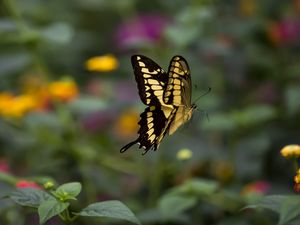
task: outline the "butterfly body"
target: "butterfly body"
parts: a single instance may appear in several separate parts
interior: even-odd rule
[[[140,128],[138,132],[139,136],[136,140],[128,144],[121,149],[120,152],[124,152],[133,145],[137,143],[140,147],[145,149],[145,153],[151,149],[156,150],[164,137],[167,134],[171,135],[183,124],[190,120],[191,117],[196,106],[191,103],[191,84],[190,71],[186,60],[180,56],[174,56],[171,61],[169,67],[168,72],[165,72],[160,66],[150,59],[141,55],[134,55],[131,59],[138,88],[140,97],[143,103],[148,106],[140,116],[140,120],[139,122]]]

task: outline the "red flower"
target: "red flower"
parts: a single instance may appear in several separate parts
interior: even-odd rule
[[[16,185],[17,188],[31,188],[38,189],[42,189],[41,186],[40,187],[37,183],[29,181],[23,180],[21,180],[17,182]]]

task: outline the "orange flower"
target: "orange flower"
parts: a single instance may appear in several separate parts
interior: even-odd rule
[[[10,106],[12,101],[14,97],[12,94],[5,92],[4,93],[0,93],[0,113],[1,115],[5,114],[5,112],[9,106]]]
[[[139,115],[136,111],[132,110],[126,112],[120,116],[116,123],[115,130],[117,134],[121,137],[130,137],[136,134],[138,129],[138,125]]]
[[[114,55],[110,54],[105,54],[107,55],[93,57],[87,60],[85,65],[87,70],[91,71],[102,72],[109,72],[114,70],[117,69],[118,65],[119,64],[117,59]]]
[[[4,93],[0,95],[0,114],[5,117],[21,117],[23,116],[28,112],[34,109],[35,109],[36,103],[35,99],[33,96],[29,95],[24,95],[14,96],[10,94]]]
[[[78,88],[76,84],[73,80],[67,79],[65,79],[65,80],[53,82],[48,85],[48,90],[50,98],[54,99],[55,100],[68,101],[72,100],[77,97],[79,90],[78,92]]]
[[[294,190],[296,193],[300,193],[300,169],[298,169],[296,175],[295,177],[294,175]]]
[[[36,101],[36,109],[38,110],[42,110],[47,108],[48,107],[49,99],[49,94],[47,89],[47,85],[48,85],[45,79],[42,75],[36,74],[28,74],[22,78],[22,89],[24,94],[30,95],[34,97]]]
[[[271,23],[267,26],[267,31],[266,29],[267,35],[272,43],[273,44],[276,46],[277,46],[282,42],[282,38],[280,32],[278,23],[273,22]]]

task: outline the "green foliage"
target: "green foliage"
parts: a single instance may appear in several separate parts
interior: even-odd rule
[[[89,217],[106,217],[120,219],[125,220],[131,222],[135,224],[141,224],[139,221],[129,209],[122,202],[114,200],[110,200],[112,201],[107,201],[95,203],[89,205],[78,213],[76,215],[84,216]]]
[[[246,207],[246,209],[249,208],[257,209],[258,208],[271,210],[279,214],[279,225],[290,225],[299,224],[300,220],[300,212],[299,208],[300,200],[299,196],[293,195],[288,196],[276,195],[271,195],[263,198],[256,204]]]
[[[31,188],[26,188],[22,189],[18,189],[17,191],[13,192],[8,196],[19,205],[37,208],[42,204],[40,203],[50,200],[55,200],[52,196],[44,191]]]
[[[69,205],[69,203],[66,203],[58,201],[55,199],[52,199],[44,201],[39,205],[38,210],[40,224],[43,224],[53,217],[63,212]]]
[[[72,182],[74,183],[70,183],[64,184],[60,186],[54,191],[53,190],[52,194],[61,201],[63,202],[67,200],[72,200],[70,199],[76,200],[76,196],[81,192],[81,184],[78,182]]]
[[[137,224],[141,224],[139,221],[126,205],[119,201],[114,200],[94,203],[89,205],[78,213],[74,212],[69,213],[70,200],[76,200],[76,196],[80,194],[81,190],[81,185],[78,181],[61,185],[54,190],[49,193],[42,190],[30,188],[21,188],[9,194],[8,197],[18,204],[24,206],[30,207],[37,208],[39,219],[40,224],[43,224],[53,217],[59,215],[62,220],[67,224],[71,224],[78,216],[85,217],[106,217],[120,219],[128,221]]]

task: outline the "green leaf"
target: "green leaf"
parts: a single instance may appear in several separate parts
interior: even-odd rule
[[[31,55],[26,52],[16,52],[14,53],[1,54],[0,57],[0,76],[4,77],[5,76],[9,75],[10,73],[14,73],[20,71],[31,62]]]
[[[54,44],[66,44],[70,42],[72,37],[74,33],[72,28],[69,24],[65,23],[57,22],[59,23],[54,23],[47,27],[43,30],[42,29],[41,34],[44,38],[46,40],[53,43]],[[61,35],[56,35],[59,33]]]
[[[100,99],[95,97],[81,96],[80,98],[73,101],[69,104],[68,105],[73,112],[84,115],[90,113],[105,109],[106,109],[108,105],[105,101],[101,101]]]
[[[232,114],[233,119],[240,125],[243,126],[254,126],[257,124],[259,124],[274,118],[276,116],[276,112],[274,107],[267,105],[260,104],[262,105],[258,105],[250,106],[242,110],[238,111],[234,111]]]
[[[54,199],[53,197],[44,191],[36,189],[30,188],[20,188],[10,194],[9,195],[10,199],[11,199],[18,204],[22,205],[23,206],[35,207],[36,208],[43,202],[47,200]]]
[[[266,196],[260,199],[257,204],[250,205],[243,208],[243,209],[247,209],[250,208],[255,209],[259,208],[268,209],[278,213],[280,212],[281,205],[283,201],[287,198],[287,196],[279,195],[269,195],[271,196]]]
[[[171,26],[166,29],[165,34],[168,40],[179,46],[184,46],[188,44],[190,42],[198,36],[201,31],[199,28],[200,27],[188,26],[180,26],[176,25],[178,26]]]
[[[57,215],[65,210],[69,205],[69,203],[66,203],[58,201],[55,199],[51,199],[41,203],[41,204],[38,208],[38,212],[39,216],[40,224],[43,224],[51,218]]]
[[[290,196],[284,200],[280,208],[280,214],[279,225],[288,225],[295,219],[300,215],[300,198],[296,196]]]
[[[203,179],[192,179],[185,182],[185,183],[180,186],[173,189],[168,193],[172,195],[177,194],[185,194],[198,195],[196,196],[203,195],[208,195],[212,194],[217,190],[218,186],[217,182],[212,181]]]
[[[300,111],[300,100],[299,102],[300,94],[300,86],[298,85],[292,85],[288,87],[285,94],[285,98],[287,114],[291,116],[296,114],[296,113]]]
[[[233,119],[232,116],[227,113],[218,113],[220,114],[215,114],[210,116],[211,118],[208,122],[201,124],[203,128],[203,129],[211,131],[211,130],[214,131],[214,130],[219,131],[223,131],[227,132],[231,131],[235,128],[237,124],[236,123]]]
[[[175,216],[178,214],[182,213],[185,210],[195,205],[197,201],[197,197],[195,196],[171,196],[167,195],[162,198],[159,203],[159,207],[164,215],[168,217]]]
[[[121,202],[116,200],[109,200],[111,201],[107,201],[95,203],[91,204],[78,213],[76,214],[81,216],[98,217],[107,217],[112,218],[121,219],[137,224],[141,224],[139,221],[129,208]]]
[[[81,191],[82,186],[81,185],[79,182],[70,182],[72,183],[67,183],[60,186],[59,186],[53,194],[57,197],[62,201],[64,201],[70,199],[76,199],[76,197]]]

